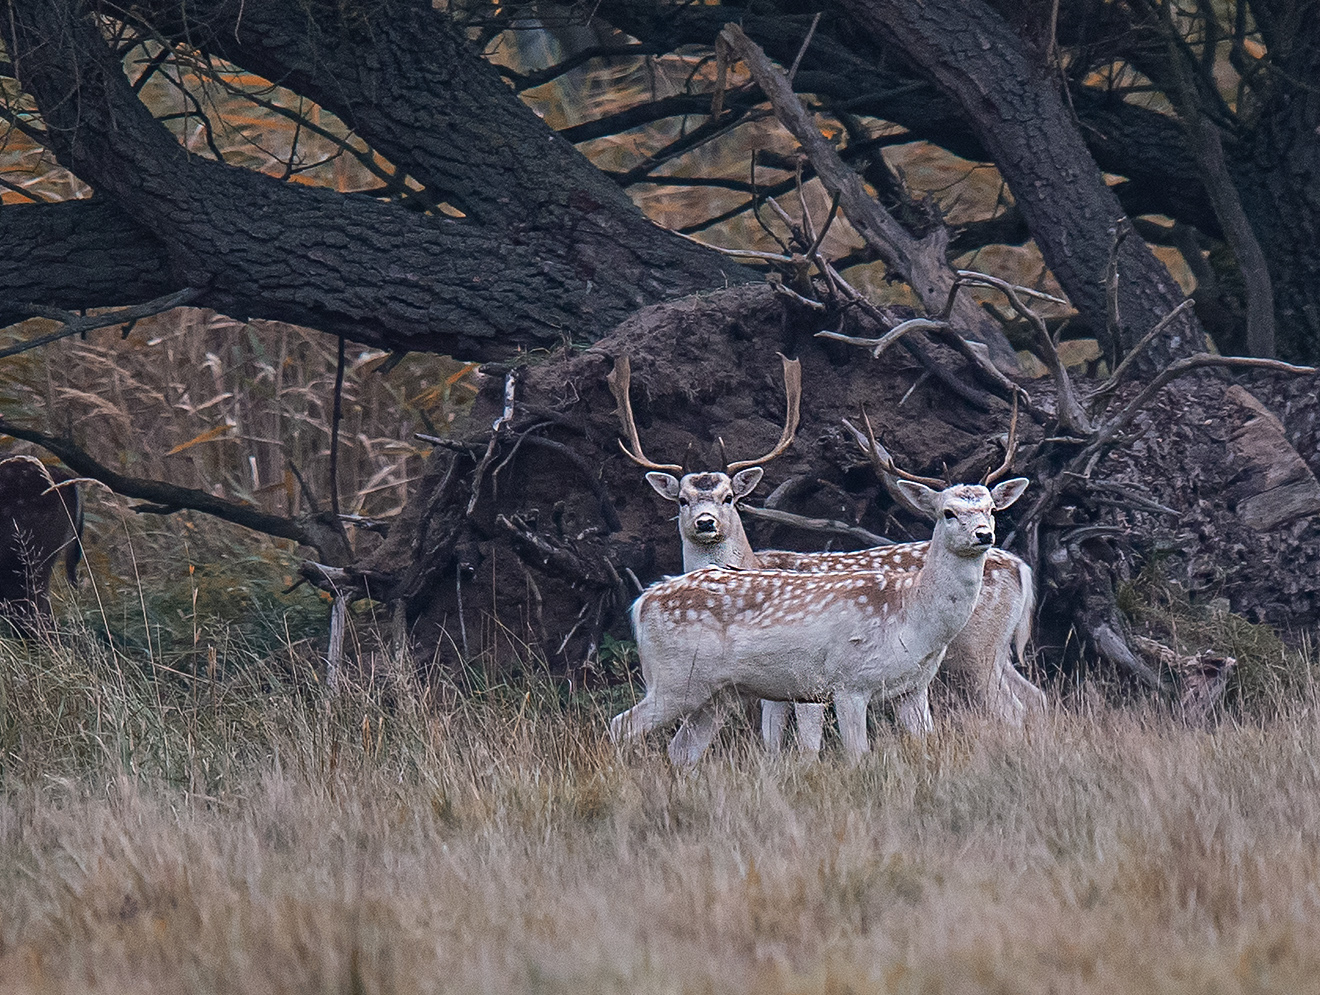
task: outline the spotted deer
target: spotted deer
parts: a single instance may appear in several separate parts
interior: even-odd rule
[[[23,636],[51,623],[50,578],[55,562],[63,553],[66,576],[70,585],[76,584],[78,563],[81,558],[82,501],[75,480],[66,473],[50,469],[33,457],[21,455],[0,459],[0,612]]]
[[[943,666],[944,672],[964,680],[989,713],[1009,725],[1020,726],[1029,712],[1045,709],[1045,694],[1013,667],[1013,653],[1023,660],[1034,611],[1034,582],[1031,569],[1023,560],[1004,550],[992,547],[987,553],[981,593],[966,627],[951,641]],[[785,551],[760,551],[755,554],[761,567],[827,573],[851,569],[904,572],[919,569],[929,553],[929,541],[890,545],[856,552],[804,554]],[[891,455],[877,440],[867,418],[864,433],[845,422],[871,460],[878,476],[896,499],[919,517],[927,511],[896,486],[899,479],[940,488],[948,487],[947,482],[908,473],[895,464]],[[990,485],[1006,474],[1016,453],[1017,410],[1015,404],[1003,462],[984,476],[982,484]],[[781,738],[786,721],[785,706],[776,704],[763,719],[763,736]]]
[[[786,400],[784,426],[777,444],[759,458],[727,463],[723,471],[685,473],[682,465],[656,463],[644,456],[630,401],[630,359],[627,355],[619,357],[606,379],[617,403],[617,411],[627,442],[619,440],[621,450],[631,461],[649,470],[644,479],[662,497],[679,505],[678,519],[685,573],[710,565],[752,569],[759,565],[738,513],[737,504],[753,491],[764,475],[763,465],[783,454],[793,440],[799,420],[801,391],[801,362],[781,356]],[[799,732],[799,745],[805,752],[819,752],[825,706],[812,703],[800,703],[795,706]],[[765,737],[765,716],[773,714],[779,727],[786,726],[788,704],[762,701],[763,733]],[[778,750],[783,735],[777,734],[766,743]],[[685,727],[677,733],[680,746],[689,733]]]
[[[823,573],[857,570],[907,571],[920,568],[929,547],[927,542],[899,544],[846,553],[805,553],[773,550],[753,552],[736,507],[762,479],[762,465],[784,452],[796,428],[800,390],[800,369],[796,361],[783,360],[788,409],[780,443],[762,458],[729,464],[723,472],[692,473],[677,479],[671,474],[684,472],[680,465],[655,463],[644,456],[628,395],[630,368],[627,356],[620,358],[609,378],[627,443],[619,442],[629,459],[650,470],[645,479],[665,499],[679,503],[679,524],[685,572],[714,564],[749,569],[757,567]],[[1029,566],[1003,549],[989,550],[982,591],[971,620],[949,647],[944,668],[962,677],[989,712],[1006,723],[1019,726],[1028,710],[1044,706],[1044,694],[1014,670],[1011,657],[1015,647],[1021,659],[1030,632],[1035,593]],[[820,748],[824,719],[824,704],[796,703],[799,750],[814,755]],[[762,738],[768,747],[777,751],[787,728],[788,703],[762,701]],[[889,459],[882,447],[869,448],[859,432],[859,441],[875,460]],[[889,470],[893,460],[876,466],[882,476],[903,472]],[[995,472],[1002,475],[1012,456]],[[679,730],[679,746],[689,731]]]
[[[993,486],[962,484],[936,491],[924,484],[901,479],[896,486],[935,521],[934,533],[919,569],[899,573],[856,570],[816,574],[774,570],[733,570],[713,565],[652,585],[634,603],[631,614],[646,691],[643,701],[610,721],[611,739],[620,743],[685,717],[690,736],[670,742],[670,758],[678,766],[695,765],[718,728],[717,700],[729,692],[786,702],[833,702],[846,755],[855,761],[869,750],[865,714],[871,699],[895,700],[901,723],[921,735],[933,728],[926,691],[949,645],[970,619],[981,589],[986,558],[994,540],[994,512],[1014,503],[1029,484],[1023,477]]]

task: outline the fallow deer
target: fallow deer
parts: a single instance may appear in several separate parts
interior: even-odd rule
[[[57,558],[63,553],[66,577],[71,586],[77,583],[77,566],[82,554],[80,539],[83,519],[81,496],[74,478],[62,471],[49,469],[36,458],[21,455],[0,459],[0,613],[24,636],[51,623],[50,575]]]
[[[896,699],[902,724],[921,734],[933,727],[926,690],[949,645],[970,619],[981,589],[986,557],[994,541],[994,512],[1013,504],[1029,484],[1025,478],[1014,478],[989,489],[982,485],[957,485],[938,492],[920,483],[901,479],[896,486],[937,523],[921,568],[903,573],[858,571],[818,574],[770,570],[729,570],[715,565],[654,584],[633,604],[631,615],[647,693],[641,702],[611,720],[611,738],[619,743],[686,716],[691,736],[671,743],[670,756],[675,765],[688,766],[698,761],[717,729],[716,700],[727,690],[776,701],[833,701],[845,751],[854,761],[869,750],[865,713],[871,698]]]
[[[994,547],[987,554],[982,589],[971,619],[950,644],[943,666],[944,672],[965,680],[990,713],[1007,724],[1020,726],[1029,711],[1045,709],[1045,694],[1016,670],[1011,657],[1024,658],[1034,610],[1034,583],[1030,567],[1017,556]],[[761,567],[827,573],[848,569],[902,571],[919,569],[929,552],[929,542],[915,542],[846,553],[803,554],[784,551],[762,551],[755,554]],[[864,433],[844,422],[873,462],[877,475],[896,499],[919,517],[926,509],[912,502],[897,483],[900,479],[945,489],[946,481],[913,475],[897,467],[888,451],[879,444],[867,418]],[[991,485],[1009,471],[1016,449],[1017,408],[1015,404],[1002,463],[984,476],[982,484]],[[777,705],[763,719],[763,736],[781,739],[786,721],[785,706]],[[799,718],[799,737],[803,734]]]
[[[723,471],[685,473],[682,465],[656,463],[645,457],[632,411],[630,396],[630,358],[620,356],[606,379],[618,405],[617,411],[627,442],[620,440],[620,448],[629,459],[650,471],[645,476],[649,485],[664,499],[679,504],[678,519],[685,573],[710,565],[754,569],[760,565],[747,537],[736,504],[753,491],[762,478],[764,465],[782,454],[792,442],[799,421],[801,390],[801,362],[781,356],[786,398],[785,422],[778,442],[760,458],[726,463]],[[806,752],[819,752],[825,706],[811,703],[796,704],[800,747]],[[786,725],[788,705],[762,701],[763,737],[767,715],[775,715],[779,726]],[[777,735],[767,743],[777,750],[783,736]],[[689,731],[681,729],[677,737],[680,748]]]
[[[685,572],[714,564],[749,569],[757,567],[823,573],[857,570],[914,571],[924,562],[929,543],[906,543],[847,553],[805,553],[773,550],[753,552],[736,506],[761,481],[763,464],[783,453],[796,429],[801,388],[799,363],[783,360],[788,409],[780,443],[762,458],[729,464],[724,472],[693,473],[678,479],[669,472],[682,473],[680,465],[654,463],[644,455],[632,413],[629,395],[630,365],[627,356],[619,358],[608,379],[628,443],[619,445],[630,460],[653,471],[646,474],[647,482],[663,497],[679,504],[679,524]],[[949,647],[945,669],[964,678],[989,712],[1008,724],[1020,725],[1028,709],[1043,706],[1044,694],[1016,671],[1011,661],[1014,648],[1021,659],[1030,632],[1035,593],[1029,566],[1003,549],[989,550],[982,592],[970,622]],[[800,750],[814,755],[820,748],[824,718],[824,705],[801,703],[795,705]],[[769,749],[778,750],[787,726],[788,703],[766,701],[762,703],[762,737]],[[882,478],[902,473],[880,459],[889,455],[877,444],[868,450]],[[689,731],[681,728],[676,746],[681,749]],[[1011,460],[1010,452],[995,475],[1002,475]]]

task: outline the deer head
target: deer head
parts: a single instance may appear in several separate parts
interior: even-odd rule
[[[959,556],[972,557],[983,555],[994,544],[995,534],[994,512],[1009,507],[1019,498],[1029,484],[1028,478],[1014,478],[995,485],[992,489],[980,484],[955,485],[937,491],[923,483],[904,479],[897,480],[896,486],[906,497],[908,502],[925,516],[936,521],[931,543],[932,548],[941,547]]]
[[[904,470],[897,465],[891,453],[877,439],[868,416],[863,409],[862,416],[865,433],[844,418],[843,423],[860,447],[866,453],[883,485],[897,503],[913,514],[939,523],[943,510],[935,508],[928,497],[917,498],[917,491],[905,485],[916,484],[928,490],[934,488],[943,491],[951,487],[950,481],[916,475]],[[1009,430],[1005,444],[1005,456],[999,466],[987,471],[980,484],[982,490],[999,480],[1008,472],[1016,455],[1018,407],[1016,394],[1013,403]],[[1023,485],[1008,499],[1005,491],[1005,503],[994,507],[1007,507],[1015,501],[1026,484],[1025,478],[1017,478]]]
[[[681,465],[654,463],[643,454],[630,403],[630,363],[627,355],[619,358],[607,380],[618,405],[618,415],[629,444],[620,439],[620,447],[628,458],[649,470],[645,479],[660,496],[679,505],[679,530],[683,541],[685,570],[712,563],[748,567],[756,565],[736,508],[738,503],[755,489],[764,474],[763,466],[783,453],[791,443],[798,425],[801,390],[801,369],[798,361],[782,357],[787,409],[780,439],[772,449],[758,458],[727,463],[723,471],[685,473]]]

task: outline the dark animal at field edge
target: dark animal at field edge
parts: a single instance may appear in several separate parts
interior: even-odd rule
[[[82,497],[72,476],[63,470],[48,468],[31,456],[14,456],[0,460],[0,613],[22,636],[30,636],[53,623],[50,601],[51,574],[57,560],[63,554],[66,578],[71,586],[76,585],[78,564],[82,555],[81,539],[83,516]]]

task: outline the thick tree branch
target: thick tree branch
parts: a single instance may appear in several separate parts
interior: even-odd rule
[[[134,477],[119,473],[101,463],[72,441],[13,424],[0,417],[0,433],[40,446],[57,457],[77,475],[100,481],[117,494],[150,502],[152,507],[140,509],[149,513],[167,514],[186,509],[201,512],[273,537],[292,540],[315,549],[323,559],[340,564],[350,562],[351,554],[334,519],[306,516],[290,519],[264,512],[254,506],[225,499],[195,488],[180,487],[166,482]]]
[[[1102,281],[1109,250],[1108,229],[1123,217],[1121,208],[1080,137],[1074,119],[1008,23],[982,0],[930,0],[918,6],[898,0],[840,0],[840,4],[868,34],[893,44],[958,103],[1009,186],[1046,261],[1070,299],[1092,328],[1104,329],[1105,297]],[[1176,283],[1143,242],[1127,238],[1121,248],[1119,267],[1123,276],[1119,290],[1125,322],[1120,351],[1125,351],[1183,299]],[[1158,348],[1146,354],[1147,368],[1153,370],[1200,347],[1204,335],[1193,315],[1185,312]]]
[[[507,201],[514,185],[525,202],[510,209],[518,221],[485,225],[417,214],[371,199],[281,182],[191,155],[145,110],[79,2],[22,0],[0,27],[26,87],[44,113],[50,145],[62,161],[141,228],[151,230],[163,249],[137,282],[159,267],[169,275],[166,286],[131,295],[138,300],[187,285],[202,289],[196,302],[239,318],[258,317],[287,321],[377,345],[493,359],[561,342],[565,334],[594,339],[644,302],[754,278],[752,273],[671,235],[645,220],[621,192],[525,108],[490,69],[458,47],[453,51],[495,82],[474,88],[493,102],[485,109],[469,108],[470,124],[487,127],[501,105],[517,105],[510,127],[528,115],[525,141],[512,131],[498,148],[503,167],[482,176],[483,190]],[[65,307],[120,302],[93,298],[79,285],[79,266],[67,266],[53,274],[21,272],[22,298]],[[6,210],[0,230],[14,223],[29,244],[41,239],[43,206]],[[416,111],[445,105],[442,98],[424,88],[396,96]],[[265,40],[298,47],[288,36],[305,37],[306,24],[265,35]],[[323,87],[341,64],[311,61]],[[0,247],[0,273],[23,264]],[[350,45],[335,58],[373,62]],[[349,40],[364,46],[386,42],[367,33]],[[257,5],[259,10],[292,12],[296,4]],[[559,162],[563,176],[539,175],[550,162]],[[421,28],[437,29],[429,10]],[[218,6],[236,16],[239,5]],[[279,53],[294,61],[300,49]]]

